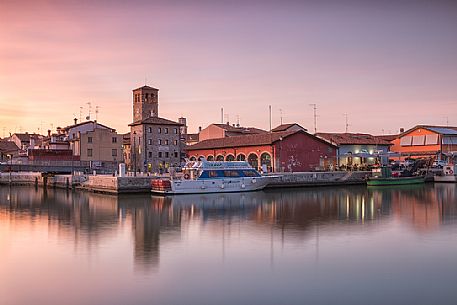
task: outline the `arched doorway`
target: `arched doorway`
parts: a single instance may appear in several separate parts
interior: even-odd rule
[[[245,161],[246,160],[246,156],[243,154],[239,154],[236,158],[237,161]]]
[[[198,159],[199,161],[203,161],[201,160],[207,159],[203,156],[199,156]]]
[[[210,155],[207,156],[207,161],[214,161],[214,156]]]
[[[197,161],[197,158],[195,156],[191,156],[189,160],[192,161]]]
[[[266,172],[270,172],[272,171],[271,162],[271,155],[268,153],[264,152],[263,154],[262,152],[260,159],[261,166],[264,170],[266,166]]]
[[[224,156],[223,155],[219,155],[216,157],[216,161],[224,161]]]
[[[254,153],[250,153],[252,154],[249,154],[248,158],[248,162],[254,169],[258,169],[258,156]]]
[[[228,161],[235,161],[235,157],[231,154],[229,154],[227,155],[225,160]]]

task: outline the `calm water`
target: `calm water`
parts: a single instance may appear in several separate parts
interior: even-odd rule
[[[26,187],[0,187],[0,305],[33,304],[190,304],[457,304],[457,184],[444,184],[371,190],[364,187],[329,188],[271,191],[245,194],[180,196],[171,199],[145,195],[113,196],[61,190],[45,190]]]

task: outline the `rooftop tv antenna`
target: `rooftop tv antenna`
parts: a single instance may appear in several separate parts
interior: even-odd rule
[[[79,121],[82,122],[82,114],[83,108],[84,107],[80,106]]]
[[[314,123],[314,132],[316,135],[317,131],[317,104],[313,103],[310,103],[312,104],[308,104],[313,107],[313,111]]]
[[[92,107],[91,102],[87,102],[88,107],[89,109],[88,113],[87,120],[90,120],[91,118],[91,113]]]
[[[346,113],[344,114],[345,118],[345,133],[348,133],[348,126],[349,128],[348,119],[348,114]]]
[[[283,114],[282,109],[279,109],[280,115],[280,125],[284,124],[283,123]]]
[[[98,122],[98,118],[99,108],[101,107],[97,106],[96,107],[95,114],[96,118],[95,118]]]

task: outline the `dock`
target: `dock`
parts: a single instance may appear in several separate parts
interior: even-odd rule
[[[0,172],[0,185],[28,185],[37,187],[75,189],[111,194],[140,193],[150,193],[151,180],[165,177],[150,175],[126,176],[122,177],[110,175],[75,175],[63,174],[50,175],[37,172]],[[309,172],[287,173],[270,173],[271,181],[266,188],[312,187],[325,186],[342,185],[365,184],[365,179],[371,173],[362,171],[352,172]]]

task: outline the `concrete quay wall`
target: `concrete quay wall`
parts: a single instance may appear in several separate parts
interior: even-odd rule
[[[79,186],[79,188],[87,190],[96,192],[113,193],[133,193],[150,192],[151,188],[151,181],[158,177],[151,176],[129,177],[116,177],[110,176],[98,175],[96,176],[88,176],[88,179]]]
[[[0,175],[0,184],[25,185],[45,186],[50,187],[66,188],[70,188],[83,182],[86,178],[85,176],[65,175],[59,175],[44,177],[40,173],[34,172],[13,172],[9,173],[1,172]]]
[[[293,187],[337,185],[360,184],[364,184],[367,176],[371,175],[371,172],[362,171],[352,172],[340,172],[335,171],[331,172],[303,172],[289,173],[271,174],[270,182],[267,186],[267,188],[274,188]]]

